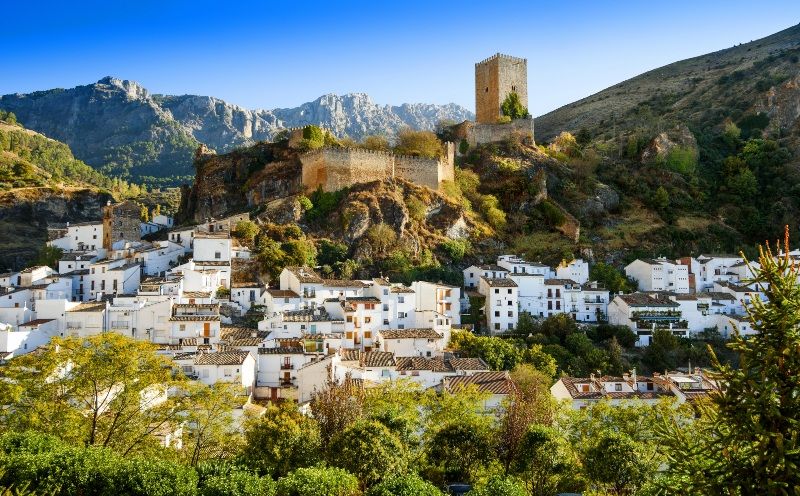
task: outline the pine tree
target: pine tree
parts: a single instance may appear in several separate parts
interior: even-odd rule
[[[722,391],[713,397],[710,405],[700,406],[701,418],[693,425],[673,424],[664,429],[662,436],[670,464],[665,483],[668,492],[686,494],[775,495],[800,494],[800,287],[798,283],[798,267],[789,255],[789,240],[787,227],[782,253],[773,253],[769,246],[760,249],[760,267],[753,281],[766,299],[754,298],[747,310],[756,335],[743,338],[736,332],[729,346],[739,355],[740,365],[738,369],[720,363],[712,353],[712,359]]]

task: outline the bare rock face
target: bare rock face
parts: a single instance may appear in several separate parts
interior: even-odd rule
[[[754,110],[759,113],[765,113],[770,119],[770,125],[778,130],[792,130],[797,129],[800,117],[800,75],[797,75],[777,86],[774,86],[768,90],[764,98],[755,105]]]
[[[642,163],[662,162],[667,158],[672,150],[679,146],[697,151],[697,142],[692,132],[684,125],[679,125],[668,131],[658,134],[648,145],[642,152],[641,159]]]
[[[595,188],[594,195],[589,197],[579,206],[578,213],[579,217],[583,220],[595,221],[606,217],[612,211],[618,207],[619,203],[619,194],[612,188],[602,183],[598,183]]]

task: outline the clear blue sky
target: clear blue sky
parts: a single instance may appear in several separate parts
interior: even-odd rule
[[[768,35],[800,22],[800,0],[648,1],[532,1],[506,2],[494,0],[448,2],[407,0],[394,2],[275,2],[180,2],[140,0],[133,2],[40,2],[12,1],[3,6],[3,43],[0,94],[88,84],[108,75],[138,81],[154,93],[212,95],[248,108],[291,107],[326,93],[366,92],[378,103],[426,102],[439,103],[455,102],[473,110],[473,63],[499,51],[528,59],[530,112],[539,115],[652,68]]]

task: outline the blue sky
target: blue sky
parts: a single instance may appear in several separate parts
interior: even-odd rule
[[[396,104],[406,102],[457,103],[473,110],[473,63],[499,51],[529,59],[529,107],[536,116],[650,69],[679,60],[766,36],[800,22],[800,1],[720,1],[533,1],[505,2],[497,0],[446,2],[405,0],[401,2],[258,2],[173,2],[165,1],[107,2],[13,2],[3,7],[3,43],[0,94],[88,84],[108,75],[138,81],[154,93],[212,95],[248,108],[292,107],[326,93],[367,92],[376,102]]]

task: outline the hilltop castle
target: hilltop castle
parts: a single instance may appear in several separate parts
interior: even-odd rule
[[[400,178],[437,190],[441,188],[442,182],[454,180],[454,167],[455,145],[447,141],[442,158],[427,158],[399,155],[387,152],[345,148],[324,148],[301,155],[303,189],[309,192],[321,187],[323,191],[335,191],[353,184],[387,179]],[[518,95],[523,106],[528,105],[527,84],[527,60],[499,53],[475,64],[476,122],[467,121],[454,127],[454,136],[465,141],[471,146],[502,141],[516,135],[522,139],[533,140],[533,120],[528,117],[501,123],[503,102],[512,92]],[[293,129],[290,133],[290,144],[302,138],[302,129]]]
[[[527,80],[527,60],[499,53],[475,64],[475,92],[476,122],[466,121],[455,127],[454,132],[456,137],[467,141],[470,146],[502,141],[516,135],[521,138],[533,141],[534,136],[533,119],[529,117],[513,120],[509,122],[501,122],[503,101],[513,92],[517,94],[523,106],[528,107]]]

